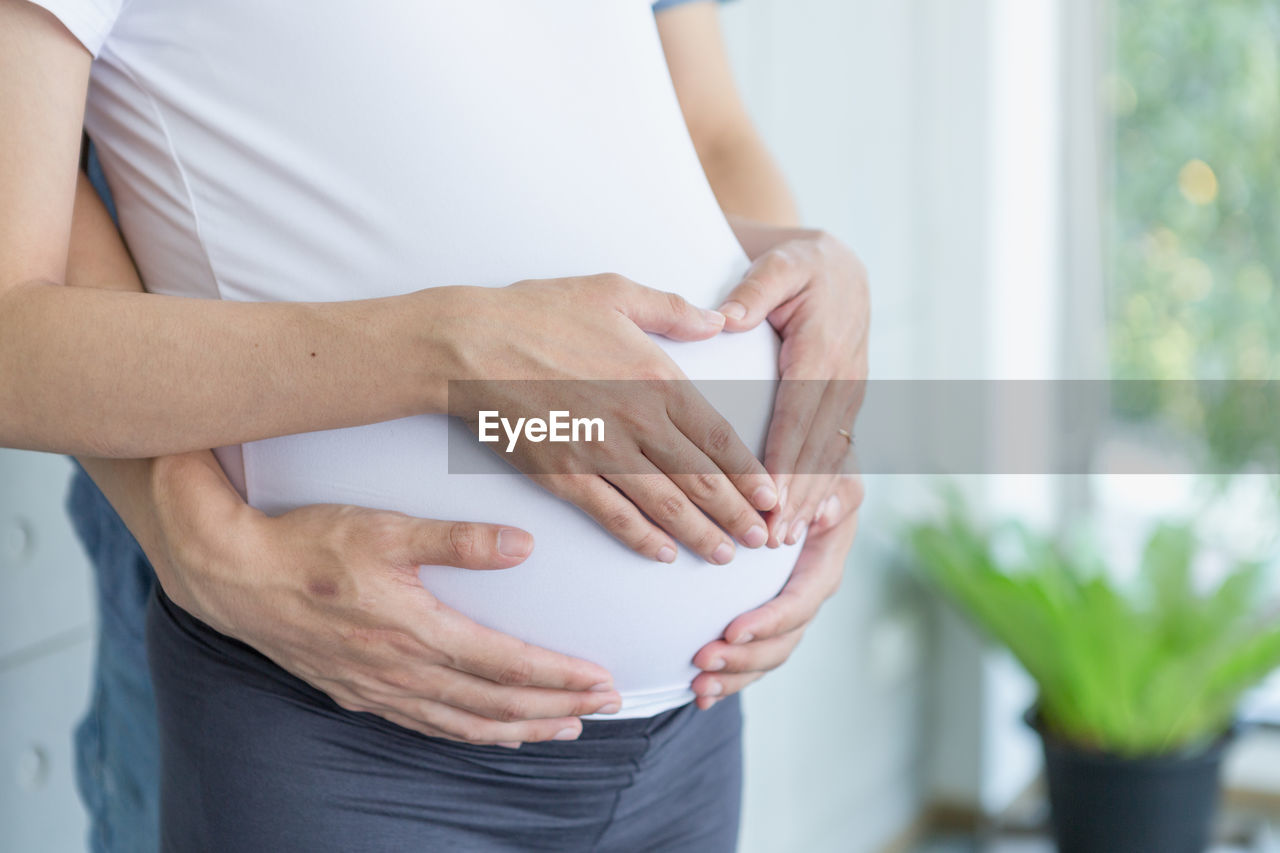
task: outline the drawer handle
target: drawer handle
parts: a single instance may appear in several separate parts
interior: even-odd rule
[[[15,517],[0,527],[0,565],[18,566],[27,561],[34,551],[35,538],[33,529],[31,524],[21,517]]]
[[[25,792],[34,792],[44,787],[48,782],[51,763],[47,752],[41,745],[33,744],[22,751],[18,757],[16,771],[16,779],[19,789]]]

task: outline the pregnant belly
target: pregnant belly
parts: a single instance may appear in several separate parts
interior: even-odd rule
[[[689,701],[693,653],[720,635],[731,619],[773,597],[785,582],[796,560],[796,547],[752,550],[740,547],[734,560],[726,566],[709,565],[682,547],[674,564],[660,564],[628,551],[579,509],[547,493],[518,473],[449,474],[448,441],[479,447],[460,423],[441,416],[420,416],[370,426],[272,439],[244,445],[245,483],[250,503],[273,515],[308,503],[337,502],[395,510],[420,517],[479,521],[520,526],[535,535],[535,551],[522,565],[503,571],[470,571],[450,567],[422,566],[420,580],[440,600],[478,622],[537,645],[597,662],[610,670],[623,697],[622,716],[647,716]],[[771,410],[778,352],[774,333],[768,327],[688,345],[658,341],[733,425],[748,446],[761,454]]]

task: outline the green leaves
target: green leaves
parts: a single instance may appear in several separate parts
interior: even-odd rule
[[[923,572],[937,588],[990,637],[1008,648],[1039,684],[1041,710],[1049,729],[1080,745],[1125,755],[1157,754],[1179,750],[1216,737],[1229,726],[1241,694],[1280,665],[1280,615],[1260,611],[1260,565],[1238,563],[1224,581],[1206,593],[1196,591],[1192,569],[1198,546],[1190,527],[1163,523],[1154,529],[1145,547],[1136,586],[1124,590],[1105,573],[1085,568],[1099,565],[1094,554],[1068,552],[1059,542],[1016,527],[992,532],[973,523],[954,496],[941,520],[909,526],[906,539]]]

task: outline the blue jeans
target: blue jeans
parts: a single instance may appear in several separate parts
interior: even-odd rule
[[[152,853],[158,850],[159,804],[158,786],[159,752],[153,689],[146,658],[145,631],[146,605],[155,582],[153,570],[138,543],[92,480],[77,466],[66,502],[69,515],[95,569],[99,621],[95,672],[89,707],[75,734],[77,784],[90,818],[89,849],[94,853]]]

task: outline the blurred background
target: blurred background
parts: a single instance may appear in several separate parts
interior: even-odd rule
[[[797,193],[806,222],[830,230],[860,253],[871,270],[875,307],[871,364],[875,379],[1270,379],[1280,371],[1280,0],[739,0],[723,8],[724,27],[744,96]],[[1050,850],[1040,739],[1022,720],[1038,693],[1009,638],[975,630],[963,607],[949,605],[906,542],[905,524],[938,515],[937,477],[870,476],[860,532],[843,585],[787,666],[747,691],[747,780],[742,849],[748,853],[893,851]],[[91,577],[60,506],[70,466],[60,458],[0,450],[0,851],[83,850],[84,823],[72,783],[70,731],[86,704],[91,654]],[[1209,590],[1225,559],[1273,563],[1280,493],[1272,476],[1280,434],[1213,398],[1153,393],[1117,406],[1112,454],[1133,454],[1152,442],[1151,419],[1203,440],[1201,467],[1163,475],[965,476],[950,481],[974,518],[1018,521],[1048,536],[1083,525],[1091,531],[1100,567],[1121,582],[1135,573],[1147,535],[1160,520],[1188,521],[1199,544],[1187,583]],[[1280,850],[1269,822],[1280,815],[1280,682],[1258,678],[1237,708],[1250,725],[1228,748],[1216,830],[1218,849]],[[946,412],[927,417],[925,440],[946,443]],[[1222,456],[1243,474],[1201,477]],[[1249,599],[1267,618],[1268,586],[1261,582]]]

